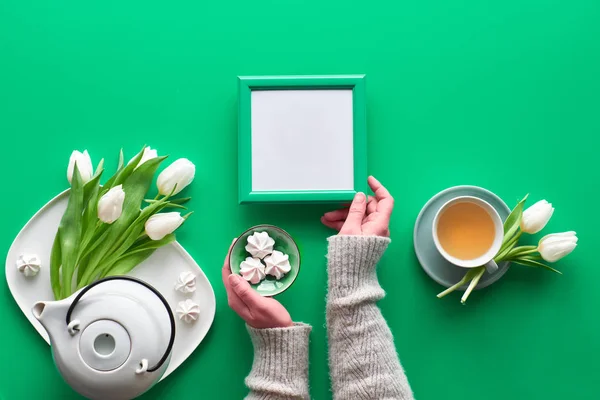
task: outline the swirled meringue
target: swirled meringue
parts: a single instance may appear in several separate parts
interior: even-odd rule
[[[245,280],[253,284],[256,284],[263,280],[266,277],[265,272],[265,267],[262,263],[260,259],[251,257],[247,257],[246,260],[240,263],[240,273]]]
[[[266,265],[265,272],[266,274],[274,276],[278,280],[280,279],[291,270],[291,266],[289,262],[289,257],[288,255],[276,250],[274,250],[271,255],[265,258],[264,261]]]
[[[196,289],[196,275],[189,271],[185,271],[179,274],[175,287],[175,290],[179,291],[183,293],[193,293]]]
[[[176,313],[179,319],[187,323],[191,323],[197,320],[200,313],[200,309],[199,305],[190,299],[179,302],[176,311]]]
[[[268,255],[272,253],[275,242],[268,234],[267,232],[256,232],[247,238],[247,244],[245,247],[246,251],[250,253],[254,257],[261,259]]]
[[[16,264],[18,271],[22,273],[27,277],[31,277],[36,275],[39,273],[41,266],[41,260],[37,255],[33,254],[23,254],[18,257]]]

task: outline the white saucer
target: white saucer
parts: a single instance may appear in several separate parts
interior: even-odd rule
[[[457,196],[474,196],[483,199],[495,208],[504,222],[511,212],[506,204],[495,194],[485,189],[475,186],[455,186],[440,192],[431,198],[422,209],[417,218],[414,230],[414,246],[417,257],[423,269],[431,278],[442,286],[449,287],[460,281],[468,269],[456,266],[447,261],[437,250],[434,244],[432,230],[434,217],[443,204]],[[504,262],[499,264],[499,269],[491,274],[486,272],[482,277],[476,287],[478,289],[488,286],[500,279],[507,271],[510,263]],[[459,289],[466,290],[466,285]]]
[[[198,320],[190,325],[176,318],[176,336],[169,365],[161,380],[174,371],[196,348],[206,335],[213,322],[216,309],[216,301],[212,287],[204,273],[192,258],[179,243],[174,242],[159,249],[150,257],[128,274],[143,280],[155,287],[166,299],[174,313],[179,301],[190,298],[200,305],[200,315]],[[49,263],[52,244],[61,218],[66,208],[68,199],[68,190],[57,196],[41,208],[28,222],[19,233],[11,246],[6,259],[6,277],[9,288],[16,302],[38,333],[49,343],[49,338],[44,328],[33,316],[31,309],[36,302],[54,300],[50,282],[50,272]],[[42,264],[39,274],[33,277],[26,277],[17,270],[15,262],[22,253],[34,253],[40,257]],[[173,289],[179,273],[191,270],[196,276],[196,292],[186,295]]]

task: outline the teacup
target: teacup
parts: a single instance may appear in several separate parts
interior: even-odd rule
[[[499,268],[493,259],[501,248],[504,233],[502,221],[497,211],[487,202],[477,197],[469,196],[460,196],[452,199],[445,203],[438,211],[433,220],[433,237],[436,248],[445,259],[455,265],[465,268],[474,268],[484,265],[490,274]]]

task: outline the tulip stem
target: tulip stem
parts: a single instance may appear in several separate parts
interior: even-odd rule
[[[441,298],[454,291],[466,284],[471,280],[481,271],[485,271],[485,267],[476,267],[478,268],[473,268],[468,271],[463,277],[460,281],[437,295],[438,298]]]
[[[538,250],[537,246],[521,246],[513,249],[507,253],[505,257],[502,258],[506,259],[513,258],[513,257],[518,256],[528,255],[529,254],[536,253]]]
[[[476,274],[471,281],[471,282],[463,295],[461,299],[461,303],[464,305],[469,296],[478,283],[481,277],[484,273],[486,268],[482,267],[478,267],[479,271],[478,270]]]
[[[522,232],[520,229],[516,234],[515,236],[514,236],[501,246],[501,248],[499,252],[500,253],[504,250],[512,248],[518,241],[520,238],[522,234]]]

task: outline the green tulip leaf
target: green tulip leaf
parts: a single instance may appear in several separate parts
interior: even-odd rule
[[[132,161],[125,166],[121,168],[104,184],[103,189],[103,194],[105,193],[113,187],[117,186],[124,183],[133,173],[133,172],[138,170],[139,168],[135,169],[143,155],[145,147],[132,159]],[[145,162],[140,168],[146,164]]]
[[[147,237],[143,240],[139,242],[139,244],[135,246],[130,248],[121,258],[129,255],[134,253],[144,251],[150,249],[157,249],[161,247],[170,243],[174,242],[176,238],[175,234],[167,234],[163,239],[159,240],[152,240]]]
[[[51,285],[55,299],[59,300],[61,297],[60,270],[62,258],[61,257],[61,248],[60,233],[61,232],[57,231],[52,248],[51,252],[50,261],[50,275]]]
[[[169,208],[182,209],[186,210],[188,208],[184,206],[173,201],[170,201],[166,203],[165,202],[166,206],[165,208]],[[143,201],[149,204],[154,204],[162,201],[164,200],[156,200],[150,199],[146,199]]]
[[[103,172],[103,168],[95,174],[89,182],[85,183],[84,188],[83,186],[84,195],[83,200],[84,208],[89,202],[93,192],[99,187],[99,183],[101,176]]]
[[[170,199],[170,203],[181,205],[185,204],[186,203],[190,200],[191,200],[191,197],[184,197],[186,198]]]
[[[115,261],[111,263],[101,275],[102,278],[109,276],[125,274],[135,267],[135,266],[143,261],[157,249],[163,246],[175,241],[176,238],[174,234],[168,234],[163,239],[155,241],[147,237],[136,246],[131,248],[124,254]],[[137,261],[137,263],[133,265],[133,261]]]
[[[103,171],[104,159],[101,159],[97,166],[94,176],[94,177],[100,175],[102,172]]]
[[[124,155],[123,150],[121,147],[119,154],[119,160],[118,164],[117,171],[119,171],[123,168],[124,164]]]
[[[130,272],[134,268],[153,254],[156,249],[148,249],[143,251],[135,253],[129,254],[115,262],[106,273],[102,277],[120,275],[124,275]]]
[[[83,183],[77,165],[75,164],[72,180],[72,185],[66,210],[60,222],[58,230],[59,231],[61,246],[61,277],[62,285],[61,297],[66,299],[72,292],[72,281],[73,273],[77,264],[78,248],[80,243],[82,226],[81,221],[84,204],[83,202],[84,192]]]
[[[543,268],[548,270],[562,275],[562,272],[559,271],[543,263],[526,258],[515,258],[508,261],[525,266],[539,268]]]
[[[504,224],[504,234],[503,243],[508,242],[515,234],[518,230],[522,219],[523,208],[528,196],[528,193],[517,205],[512,211],[508,217]]]

